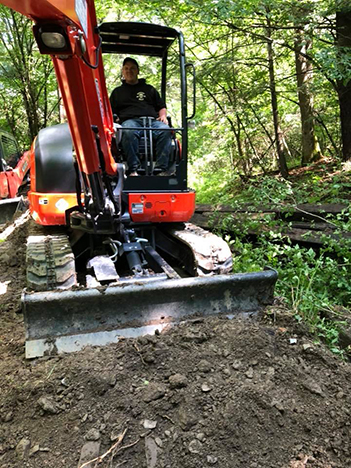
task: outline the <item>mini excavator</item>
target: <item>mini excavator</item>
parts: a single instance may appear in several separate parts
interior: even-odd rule
[[[46,354],[76,351],[88,345],[102,345],[118,341],[122,337],[132,337],[161,330],[170,324],[200,316],[215,314],[255,313],[264,305],[272,302],[277,273],[271,269],[245,274],[231,274],[232,260],[230,249],[222,239],[190,223],[195,207],[195,192],[187,186],[188,124],[195,111],[195,90],[192,88],[194,108],[188,113],[189,88],[196,85],[194,67],[186,62],[183,34],[175,29],[154,24],[117,22],[98,25],[93,0],[0,0],[5,5],[32,19],[35,38],[40,52],[51,56],[67,116],[68,123],[41,129],[30,150],[31,187],[28,195],[30,210],[35,226],[27,239],[27,287],[23,294],[22,301],[26,331],[26,358],[32,358]],[[173,169],[169,176],[159,177],[153,171],[152,129],[146,118],[140,143],[141,165],[139,177],[125,177],[125,161],[118,146],[104,75],[102,53],[159,57],[162,65],[161,95],[166,102],[167,59],[171,45],[178,47],[181,119],[179,128],[170,127],[173,141],[172,158]]]
[[[21,196],[26,194],[28,185],[30,164],[30,153],[26,150],[22,155],[19,149],[17,142],[13,135],[3,130],[0,130],[0,224],[5,223],[13,218],[14,213],[18,210],[24,208],[24,203]]]

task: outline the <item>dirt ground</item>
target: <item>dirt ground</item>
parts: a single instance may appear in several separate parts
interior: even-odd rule
[[[343,468],[351,466],[351,397],[349,391],[351,380],[351,366],[333,355],[323,345],[314,343],[312,338],[278,301],[257,321],[211,318],[186,324],[152,336],[125,340],[105,348],[90,348],[74,354],[28,361],[24,360],[24,331],[20,305],[21,292],[25,284],[24,275],[26,225],[17,230],[8,240],[0,244],[1,321],[0,336],[0,468],[27,467],[72,467],[185,468],[214,466],[220,468],[285,468],[322,467]],[[85,463],[99,456],[97,462]]]

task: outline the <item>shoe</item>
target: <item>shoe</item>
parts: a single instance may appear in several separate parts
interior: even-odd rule
[[[175,174],[174,172],[164,171],[161,172],[155,175],[164,177],[167,176],[174,176]]]
[[[136,176],[139,176],[139,174],[135,171],[132,172],[128,175],[134,177]]]

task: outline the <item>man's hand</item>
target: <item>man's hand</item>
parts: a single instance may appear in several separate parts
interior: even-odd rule
[[[168,125],[167,114],[167,110],[168,109],[164,108],[159,111],[159,118],[158,116],[157,120],[162,122],[167,125]]]

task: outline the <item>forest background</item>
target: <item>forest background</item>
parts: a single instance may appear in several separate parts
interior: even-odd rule
[[[351,8],[348,0],[236,0],[171,0],[128,1],[96,0],[98,21],[143,21],[162,24],[181,29],[185,37],[188,61],[196,67],[196,114],[192,122],[189,148],[191,185],[198,191],[198,201],[208,203],[225,203],[235,206],[245,203],[279,205],[288,209],[300,202],[344,202],[347,207],[333,223],[341,233],[350,232],[349,176],[351,155]],[[231,233],[230,242],[234,252],[240,252],[234,259],[234,270],[239,271],[253,270],[268,264],[278,269],[280,276],[278,291],[286,300],[298,319],[306,319],[312,328],[330,343],[336,352],[343,352],[338,348],[339,328],[327,318],[351,304],[350,265],[350,242],[329,238],[318,252],[283,240],[274,230],[266,229],[253,246],[247,241],[245,225],[237,229],[227,224],[215,227]],[[0,127],[13,133],[23,149],[27,149],[41,128],[61,122],[60,99],[50,58],[39,54],[32,34],[30,21],[0,5],[0,97],[2,104]],[[176,125],[179,111],[179,101],[177,92],[176,53],[175,49],[170,55],[167,107]],[[108,91],[120,83],[121,58],[104,57]],[[318,162],[324,161],[328,176],[313,172],[296,187],[290,176],[292,171]],[[157,87],[160,64],[153,60],[141,58],[142,75]]]

